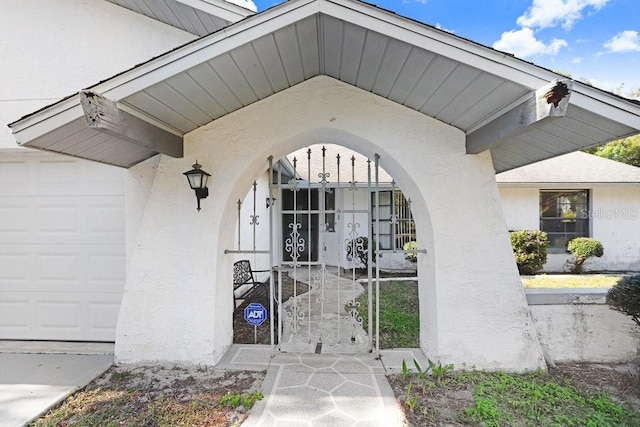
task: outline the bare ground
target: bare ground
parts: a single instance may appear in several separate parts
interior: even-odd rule
[[[246,419],[248,410],[241,405],[233,406],[221,404],[221,398],[226,395],[248,395],[260,390],[265,373],[244,371],[230,372],[221,372],[205,366],[114,366],[102,376],[91,383],[83,390],[70,397],[57,408],[32,424],[38,426],[100,425],[127,426],[238,426]],[[549,370],[549,376],[560,383],[570,383],[579,390],[588,393],[607,392],[616,401],[640,411],[640,389],[639,368],[635,365],[561,364]],[[470,387],[455,383],[431,388],[420,396],[420,406],[430,408],[426,412],[410,411],[405,402],[408,379],[395,375],[388,378],[411,426],[453,426],[474,425],[460,422],[458,414],[473,401],[473,392]],[[242,315],[244,306],[240,306],[234,314],[234,343],[254,343],[254,329],[245,322]],[[269,328],[267,322],[258,329],[258,343],[269,343]],[[283,302],[293,295],[293,281],[287,277],[283,289]],[[307,291],[303,287],[298,293]]]
[[[221,399],[225,394],[246,395],[259,391],[264,378],[265,372],[221,372],[205,366],[114,366],[102,376],[91,383],[85,389],[66,400],[61,406],[32,424],[38,426],[106,425],[119,426],[238,426],[247,418],[248,410],[241,405],[231,406],[221,404]],[[585,393],[609,392],[614,400],[640,411],[640,384],[637,365],[562,364],[550,370],[549,377],[560,383],[570,383]],[[404,410],[409,426],[456,426],[477,425],[459,420],[458,414],[473,401],[473,394],[471,388],[457,382],[430,388],[420,397],[420,406],[427,407],[427,411],[410,411],[404,401],[408,379],[403,379],[401,375],[389,376],[389,381]]]

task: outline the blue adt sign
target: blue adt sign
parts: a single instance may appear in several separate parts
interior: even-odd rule
[[[267,319],[267,310],[262,304],[258,303],[250,303],[244,310],[244,318],[250,325],[255,326],[259,326],[263,324]]]

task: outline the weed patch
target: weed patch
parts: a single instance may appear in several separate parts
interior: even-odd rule
[[[431,377],[426,377],[419,367],[417,372],[409,372],[405,363],[402,373],[390,378],[392,386],[406,410],[406,414],[413,425],[439,425],[449,423],[461,423],[465,425],[481,425],[491,427],[516,425],[521,426],[585,426],[594,427],[635,426],[640,425],[640,414],[624,402],[614,401],[609,394],[600,392],[594,393],[579,389],[567,381],[552,376],[543,371],[522,375],[501,373],[463,372],[452,372],[444,366],[430,364]],[[439,382],[433,373],[437,370],[443,374]]]

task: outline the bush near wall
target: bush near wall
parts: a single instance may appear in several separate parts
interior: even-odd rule
[[[548,239],[546,233],[538,230],[521,230],[509,232],[516,263],[520,274],[531,275],[542,269],[547,260]]]
[[[624,276],[608,291],[606,300],[612,309],[619,311],[626,315],[630,316],[635,323],[640,327],[640,275]]]
[[[584,263],[591,257],[602,257],[604,252],[602,244],[596,239],[584,237],[577,237],[568,242],[567,248],[567,252],[571,253],[574,257],[574,260],[570,262],[570,269],[571,273],[578,274],[582,273]]]

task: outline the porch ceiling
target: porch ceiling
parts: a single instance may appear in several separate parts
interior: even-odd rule
[[[558,77],[553,72],[453,35],[360,2],[348,0],[293,0],[246,19],[92,87],[91,91],[118,102],[118,108],[170,133],[180,136],[243,107],[318,75],[327,75],[447,123],[469,134],[480,129],[531,99],[532,93]],[[566,115],[512,132],[490,146],[496,171],[502,171],[639,132],[640,128],[640,105],[574,81]],[[113,135],[98,135],[80,125],[84,118],[78,94],[11,124],[19,143],[26,146],[61,152],[127,168],[158,153],[147,143],[144,149]]]

